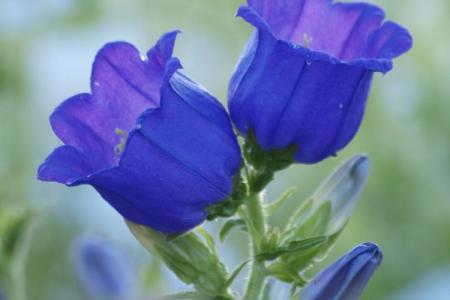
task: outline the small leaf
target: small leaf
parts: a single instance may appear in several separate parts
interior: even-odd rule
[[[274,277],[284,282],[296,284],[294,285],[298,286],[303,286],[307,283],[305,279],[301,276],[299,272],[293,268],[288,264],[281,262],[277,262],[272,264],[267,267],[268,272]]]
[[[211,251],[212,252],[216,253],[216,247],[215,242],[213,238],[204,228],[199,226],[197,229],[197,231],[203,238],[206,242],[208,246]]]
[[[313,236],[320,236],[325,235],[331,218],[331,203],[325,201],[314,213],[314,214],[301,225],[295,228],[295,230],[291,233],[291,237],[295,239],[301,239]]]
[[[198,272],[194,265],[189,262],[182,257],[172,253],[163,248],[158,245],[155,245],[155,249],[157,253],[164,263],[176,274],[179,279],[188,284],[190,284],[194,282],[198,275]]]
[[[356,204],[357,200],[363,189],[367,180],[370,162],[367,156],[363,155],[355,155],[340,166],[321,184],[311,197],[313,204],[313,210],[320,208],[325,203],[331,203],[331,211],[330,220],[326,230],[325,234],[329,235],[341,230],[350,217],[353,210]],[[296,220],[302,220],[297,217]]]
[[[187,291],[189,292],[182,292],[174,294],[164,296],[162,299],[163,300],[193,300],[204,299],[199,293],[191,291]]]
[[[267,207],[266,212],[269,214],[267,215],[271,215],[277,210],[291,197],[296,193],[297,189],[296,187],[291,187],[282,194],[277,200]]]
[[[227,288],[228,287],[231,286],[231,285],[235,279],[246,265],[248,264],[249,260],[242,262],[237,268],[236,268],[230,276],[226,283]]]
[[[216,296],[226,295],[225,284],[228,278],[225,266],[220,261],[215,252],[210,249],[213,243],[207,235],[204,235],[204,239],[200,238],[196,232],[191,231],[172,240],[168,240],[165,235],[149,228],[126,220],[126,222],[131,231],[143,246],[153,254],[157,256],[184,282],[188,284],[193,284],[195,289],[203,295]],[[210,241],[203,241],[205,239]]]
[[[219,235],[221,242],[223,242],[225,238],[234,227],[238,226],[241,230],[246,231],[247,231],[247,226],[244,220],[240,219],[231,219],[226,222],[221,229]]]
[[[315,262],[320,261],[326,257],[333,244],[334,244],[341,231],[339,232],[325,238],[328,238],[321,243],[304,250],[294,253],[286,253],[285,255],[281,256],[281,260],[285,262],[297,270],[300,271],[310,266]]]
[[[2,240],[3,252],[5,256],[11,258],[17,250],[28,224],[30,218],[30,214],[24,214],[17,216],[12,220],[10,222],[4,230]]]
[[[319,248],[326,244],[328,237],[324,236],[319,237],[315,237],[302,240],[298,241],[293,241],[289,242],[286,246],[279,247],[279,248],[272,252],[265,252],[260,254],[256,256],[256,259],[265,260],[272,260],[278,258],[278,257],[289,253],[294,253],[296,256],[311,249]]]

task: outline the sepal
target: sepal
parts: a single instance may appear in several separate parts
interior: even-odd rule
[[[242,177],[240,172],[233,177],[233,190],[229,197],[226,199],[210,206],[206,208],[207,216],[206,220],[211,221],[219,217],[223,217],[226,218],[235,215],[237,211],[242,204],[247,193],[247,185],[244,181]]]
[[[193,231],[174,237],[168,239],[167,235],[162,234],[147,227],[126,221],[129,228],[140,243],[152,254],[160,258],[166,265],[171,270],[175,273],[178,278],[187,284],[193,285],[197,293],[206,299],[230,299],[228,288],[229,279],[225,267],[220,261],[217,255],[213,242],[209,237],[202,239]],[[207,233],[202,231],[201,235],[204,237]]]
[[[263,190],[273,179],[275,172],[285,169],[295,162],[295,155],[297,151],[297,146],[293,145],[283,149],[265,150],[258,144],[256,137],[253,131],[249,130],[243,148],[243,155],[247,162],[251,165],[252,169],[248,177],[248,181],[250,189],[250,192],[255,194]]]

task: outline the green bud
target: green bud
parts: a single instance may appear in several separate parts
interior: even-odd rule
[[[309,236],[328,235],[332,235],[342,230],[350,217],[358,198],[364,187],[367,180],[370,162],[367,156],[363,155],[357,155],[348,160],[330,175],[321,185],[311,197],[296,212],[293,216],[288,226],[289,235],[300,235],[302,239]]]
[[[281,232],[279,228],[277,227],[271,227],[263,237],[261,241],[261,246],[260,248],[262,253],[274,253],[278,250],[278,246]]]
[[[366,182],[368,174],[369,160],[367,156],[363,155],[356,155],[347,161],[329,176],[316,191],[293,215],[282,237],[282,244],[285,245],[294,242],[316,237],[327,237],[326,241],[314,247],[310,247],[307,251],[302,251],[287,253],[281,256],[281,260],[297,270],[302,270],[306,268],[314,262],[324,258],[331,247],[335,242],[347,223],[355,206],[357,198],[361,192]]]
[[[192,284],[197,292],[206,298],[215,299],[229,299],[228,288],[228,275],[224,266],[219,259],[213,244],[213,240],[208,237],[206,232],[201,232],[202,236],[206,238],[206,242],[200,238],[197,234],[192,231],[173,238],[169,238],[163,234],[141,225],[126,221],[129,228],[134,235],[138,240],[149,252],[158,257],[176,274],[178,278],[187,284]]]

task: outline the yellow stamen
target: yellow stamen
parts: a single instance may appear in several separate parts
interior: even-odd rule
[[[309,48],[310,48],[311,44],[312,44],[313,38],[308,35],[309,34],[304,33],[303,35],[303,39],[304,47]]]
[[[128,133],[122,129],[116,128],[114,133],[120,136],[120,140],[119,144],[114,147],[114,151],[116,155],[120,156],[124,152],[126,144],[126,141],[128,137]]]

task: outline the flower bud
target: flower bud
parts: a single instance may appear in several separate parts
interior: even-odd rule
[[[131,266],[125,255],[117,248],[100,238],[95,236],[86,235],[77,239],[73,245],[73,258],[74,264],[80,283],[90,299],[109,299],[120,300],[133,299],[135,296],[137,279]]]
[[[365,185],[368,176],[370,161],[366,155],[356,155],[348,160],[333,172],[320,186],[306,203],[296,212],[291,220],[289,227],[296,229],[291,231],[291,236],[297,236],[308,237],[322,235],[331,235],[340,231],[346,224],[356,204],[357,200]]]
[[[356,155],[347,161],[329,176],[316,191],[298,210],[291,219],[283,238],[286,244],[316,237],[326,237],[325,242],[312,248],[307,252],[289,253],[282,256],[283,260],[297,270],[302,270],[309,266],[315,260],[321,259],[335,242],[349,219],[354,208],[358,197],[363,189],[367,179],[369,167],[369,160],[367,156],[363,155]]]
[[[374,272],[378,267],[382,260],[382,253],[378,246],[372,243],[365,243],[356,247],[317,275],[304,289],[301,296],[301,300],[357,300]]]

